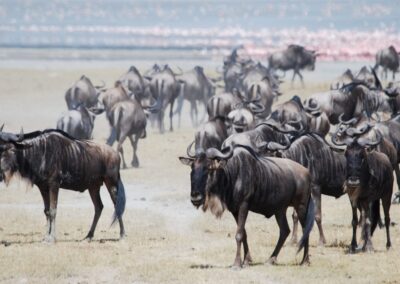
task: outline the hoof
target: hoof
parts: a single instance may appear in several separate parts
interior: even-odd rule
[[[374,249],[372,245],[370,244],[366,245],[365,245],[362,250],[364,251],[362,252],[373,253],[374,251]]]
[[[247,267],[251,265],[250,264],[253,262],[251,256],[249,256],[245,258],[242,265],[243,267]]]
[[[310,265],[310,260],[308,254],[301,262],[300,264],[301,266],[306,265]]]
[[[318,245],[318,246],[323,247],[326,245],[326,241],[324,237],[323,239],[320,239]]]
[[[356,246],[350,246],[349,249],[349,253],[351,254],[355,254],[356,252]]]
[[[49,236],[51,235],[46,235],[43,240],[42,243],[49,244],[54,244],[56,241],[55,237]]]
[[[138,160],[133,160],[131,163],[132,167],[137,168],[139,167],[139,163]]]
[[[242,266],[238,264],[233,264],[231,267],[232,270],[237,271],[241,270],[242,268]]]
[[[293,246],[297,246],[297,238],[296,237],[292,237],[289,243],[289,245]]]
[[[268,259],[265,263],[267,265],[276,265],[277,263],[277,259],[276,257],[272,257]]]

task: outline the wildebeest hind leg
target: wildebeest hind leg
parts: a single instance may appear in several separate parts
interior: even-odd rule
[[[395,203],[400,203],[400,171],[398,163],[394,168],[395,170],[396,178],[397,182],[398,190],[395,194],[395,197],[394,197],[392,202]]]
[[[49,192],[47,187],[41,186],[40,185],[39,189],[43,199],[44,207],[44,213],[46,217],[46,222],[47,222],[46,226],[46,230],[44,240],[45,240],[50,233],[50,211],[49,213],[50,205]]]
[[[382,205],[384,213],[385,219],[385,224],[387,240],[386,247],[388,250],[391,246],[390,233],[389,227],[390,229],[390,214],[389,214],[391,203],[391,194],[387,194],[387,196],[384,196],[382,199]]]
[[[290,231],[288,223],[286,216],[286,209],[287,211],[286,207],[285,209],[281,211],[276,213],[275,216],[277,222],[280,230],[279,234],[279,238],[276,246],[271,256],[267,262],[265,263],[270,264],[276,264],[277,257],[285,241],[290,233]]]
[[[137,147],[140,135],[136,133],[135,138],[134,140],[132,136],[129,136],[129,139],[131,143],[133,150],[133,158],[131,164],[132,166],[136,168],[139,167],[139,163],[137,155]]]
[[[118,181],[114,181],[110,179],[106,179],[105,182],[107,188],[111,198],[115,208],[116,205],[117,197],[117,187]],[[121,239],[125,237],[125,231],[123,222],[122,217],[118,217],[119,224],[120,228],[120,237]]]
[[[290,243],[294,245],[298,244],[297,243],[297,238],[298,222],[298,216],[295,210],[294,209],[292,214],[293,224],[293,230],[292,237]]]
[[[176,99],[173,99],[170,104],[170,111],[169,115],[170,121],[170,130],[172,133],[173,129],[173,108],[175,100]]]
[[[237,249],[236,256],[234,261],[233,268],[240,268],[241,266],[241,245],[244,240],[245,236],[245,224],[248,214],[248,205],[245,201],[240,207],[238,212],[237,215],[237,229],[235,237],[237,245]]]
[[[121,136],[118,141],[117,151],[120,153],[122,162],[123,163],[123,167],[124,169],[128,167],[127,166],[124,158],[123,148],[122,145],[125,140],[127,136],[125,134]]]
[[[247,239],[247,233],[245,229],[244,230],[243,243],[244,253],[244,257],[243,266],[248,266],[251,262],[252,264],[252,259],[250,253],[248,244]],[[233,214],[234,217],[237,224],[238,224],[238,214]]]
[[[88,233],[84,240],[90,240],[93,238],[96,227],[102,211],[103,209],[103,205],[100,194],[100,186],[95,186],[97,187],[93,187],[89,188],[89,193],[91,198],[94,205],[95,212],[92,224]]]

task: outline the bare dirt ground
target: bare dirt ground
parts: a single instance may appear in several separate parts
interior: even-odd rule
[[[192,141],[194,131],[185,115],[184,127],[164,136],[149,128],[147,138],[139,142],[140,169],[122,169],[122,177],[126,187],[127,207],[124,217],[128,237],[122,241],[117,241],[118,226],[109,228],[113,209],[107,191],[102,188],[102,198],[105,206],[93,242],[79,242],[85,236],[93,218],[94,210],[88,193],[78,193],[64,190],[60,191],[57,221],[57,232],[58,242],[54,245],[42,244],[45,227],[42,200],[37,188],[27,186],[24,182],[16,180],[8,187],[0,184],[0,283],[109,283],[313,283],[395,283],[400,281],[400,228],[399,224],[390,228],[393,247],[389,252],[385,249],[386,239],[384,230],[378,230],[373,237],[375,253],[348,254],[347,249],[351,239],[351,210],[347,196],[338,199],[323,197],[323,222],[328,243],[325,247],[318,247],[318,233],[315,226],[311,236],[311,266],[298,267],[301,256],[295,254],[296,249],[288,244],[281,250],[276,267],[264,265],[277,242],[278,228],[274,219],[268,219],[251,213],[248,218],[247,229],[254,264],[239,271],[231,270],[236,248],[234,236],[236,227],[233,217],[227,211],[221,220],[217,220],[209,213],[205,214],[191,205],[189,199],[190,188],[189,169],[179,163],[177,157],[185,154],[186,146]],[[103,79],[109,87],[128,67],[128,63],[126,68],[80,68],[64,69],[0,68],[0,123],[6,123],[5,130],[18,132],[22,125],[26,132],[55,126],[57,118],[66,108],[63,96],[66,89],[84,73],[96,83]],[[326,89],[328,83],[315,83],[309,82],[306,89],[294,90],[285,84],[282,101],[297,93],[302,96]],[[94,136],[97,142],[104,143],[110,129],[103,114],[96,121]],[[391,210],[392,221],[400,223],[400,206],[394,205]],[[131,150],[128,141],[125,145],[127,160],[131,159]]]

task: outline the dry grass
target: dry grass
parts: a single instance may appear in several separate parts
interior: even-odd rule
[[[57,219],[57,231],[58,241],[56,245],[41,244],[45,226],[41,197],[36,188],[29,188],[23,182],[15,181],[7,188],[0,185],[0,281],[7,283],[27,282],[32,283],[56,282],[67,283],[135,282],[142,283],[267,283],[271,282],[294,283],[341,283],[347,281],[358,283],[394,283],[399,281],[399,268],[400,230],[398,225],[391,228],[393,249],[386,252],[384,230],[378,230],[373,238],[376,253],[351,255],[346,252],[351,236],[351,213],[349,202],[345,196],[339,199],[323,197],[323,222],[328,242],[327,247],[317,247],[318,235],[315,227],[311,236],[311,266],[297,267],[301,255],[295,256],[295,248],[288,245],[284,247],[279,256],[277,266],[267,266],[263,264],[272,252],[278,237],[278,229],[274,219],[268,220],[261,216],[249,214],[247,228],[254,265],[239,271],[232,271],[229,267],[233,261],[236,247],[234,238],[235,224],[229,213],[225,213],[221,220],[217,220],[208,213],[194,210],[189,201],[189,169],[180,164],[177,157],[185,154],[186,147],[193,138],[193,130],[187,126],[190,122],[185,122],[186,127],[161,136],[154,130],[148,130],[148,137],[139,143],[140,168],[123,170],[122,175],[126,186],[128,202],[124,218],[128,235],[124,241],[117,242],[118,228],[109,226],[113,210],[106,190],[101,191],[105,208],[97,228],[94,241],[90,243],[78,241],[86,235],[94,213],[88,192],[81,194],[64,190],[60,192],[60,202]],[[0,69],[1,122],[6,122],[6,130],[18,131],[21,125],[26,131],[54,127],[56,119],[65,108],[62,92],[83,73],[97,81],[104,78],[109,86],[125,69],[107,69],[42,71]],[[297,91],[284,85],[285,99],[297,93],[302,96],[325,89],[328,84],[310,85],[305,89]],[[103,115],[97,119],[94,135],[99,142],[104,143],[109,131],[106,120]],[[400,206],[393,206],[391,212],[393,221],[399,222]],[[127,142],[126,155],[130,161],[131,150]]]

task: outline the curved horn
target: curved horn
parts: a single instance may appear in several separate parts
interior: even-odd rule
[[[283,145],[276,142],[273,142],[271,141],[266,144],[266,148],[271,151],[285,150],[289,148],[291,146],[290,142],[288,145]]]
[[[320,110],[320,106],[318,102],[319,101],[315,101],[315,107],[311,107],[310,104],[310,100],[305,101],[308,103],[304,104],[303,104],[305,109],[307,110],[305,111],[311,112],[318,111]]]
[[[191,149],[193,145],[195,142],[194,140],[187,148],[187,154],[189,158],[196,158],[196,155],[194,154],[189,153],[191,152]]]
[[[265,110],[265,106],[263,104],[259,103],[253,103],[254,106],[256,106],[256,108],[251,108],[251,111],[255,114],[259,114],[264,112]]]
[[[338,117],[340,123],[346,125],[350,125],[356,123],[358,119],[356,118],[355,117],[350,119],[351,120],[344,121],[343,118],[344,114],[342,113],[339,117],[339,119]]]
[[[365,138],[358,138],[357,141],[358,144],[363,147],[366,146],[375,146],[381,143],[381,142],[383,138],[380,132],[376,132],[377,138],[375,141],[371,141],[371,139]]]
[[[212,159],[226,160],[232,157],[234,152],[232,146],[228,146],[227,148],[222,149],[222,151],[219,150],[215,148],[209,148],[206,150],[206,154],[207,158]],[[229,152],[224,153],[226,149]]]

